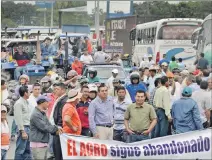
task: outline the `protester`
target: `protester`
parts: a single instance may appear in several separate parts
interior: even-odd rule
[[[136,91],[141,90],[145,92],[146,94],[145,98],[146,97],[149,98],[149,96],[147,92],[147,88],[146,88],[145,84],[144,84],[141,82],[139,82],[140,80],[139,74],[137,72],[133,72],[132,74],[131,72],[130,78],[131,84],[129,84],[126,88],[128,91],[130,95],[131,99],[134,104],[135,100]]]
[[[167,77],[165,76],[164,75],[161,79],[161,84],[162,86],[156,90],[153,102],[156,108],[156,112],[158,119],[158,121],[153,131],[152,136],[153,138],[166,136],[168,132],[168,127],[169,123],[172,119],[171,118],[171,102],[169,90],[166,88],[169,86],[169,82]]]
[[[199,106],[200,115],[202,122],[204,128],[208,128],[210,125],[210,111],[212,110],[211,93],[207,91],[208,85],[207,81],[202,81],[200,84],[200,90],[193,92],[192,96],[193,100],[197,102],[198,108]]]
[[[89,95],[89,87],[87,86],[82,86],[81,90],[82,96],[79,101],[80,102],[76,105],[77,111],[81,122],[82,128],[81,136],[82,135],[87,136],[91,136],[92,134],[89,128],[88,112],[88,108],[90,104]]]
[[[109,89],[112,88],[113,88],[113,80],[117,77],[119,72],[118,73],[118,69],[113,69],[112,72],[112,76],[107,80],[106,85]]]
[[[212,77],[208,79],[208,91],[212,91]]]
[[[69,86],[67,87],[70,89],[78,89],[80,85],[79,84],[77,80],[78,80],[78,73],[74,70],[70,70],[67,74],[67,79],[64,83],[64,84]]]
[[[54,104],[51,115],[50,116],[50,122],[52,125],[56,125],[61,128],[62,128],[63,125],[62,120],[62,110],[67,101],[68,97],[66,93],[66,85],[63,83],[57,83],[59,84],[55,84],[54,88],[55,92],[55,95],[58,97]],[[62,153],[60,145],[60,140],[59,136],[55,135],[53,138],[53,148],[55,159],[56,160],[62,160]]]
[[[71,66],[71,69],[76,71],[78,74],[78,75],[82,75],[83,67],[82,61],[81,63],[77,57],[75,57],[74,61]]]
[[[148,58],[148,55],[144,55],[143,59],[144,60],[140,62],[140,68],[149,68],[150,66],[150,62]]]
[[[98,46],[97,49],[97,51],[94,55],[94,62],[97,63],[104,63],[108,62],[111,58],[110,56],[102,51],[102,47],[100,46]]]
[[[208,69],[209,68],[209,64],[207,59],[204,58],[204,53],[202,53],[201,52],[200,57],[195,63],[195,65],[196,65],[202,69]]]
[[[155,87],[154,83],[156,78],[157,78],[156,75],[156,68],[153,66],[152,65],[149,69],[150,75],[147,81],[148,86],[148,90],[150,94],[151,93]]]
[[[100,81],[99,77],[97,75],[97,70],[92,68],[88,70],[89,77],[88,75],[89,84],[90,83],[95,83]]]
[[[17,124],[19,131],[19,132],[16,143],[15,158],[13,159],[17,160],[22,159],[27,159],[31,160],[32,158],[30,147],[30,143],[28,137],[29,137],[30,127],[30,123],[31,107],[29,106],[29,102],[26,100],[28,99],[30,94],[29,95],[28,87],[26,86],[22,86],[19,90],[20,98],[16,102],[14,106],[14,113],[15,123]]]
[[[114,105],[112,97],[109,97],[108,94],[108,89],[105,84],[101,84],[98,88],[98,96],[93,101],[92,100],[88,109],[89,121],[90,130],[91,130],[95,138],[97,138],[103,140],[112,140],[113,138],[113,123],[114,109]]]
[[[149,64],[149,68],[155,65],[155,60],[154,62],[152,54],[149,54],[148,56]]]
[[[199,90],[200,90],[200,85],[199,87],[197,83],[195,83],[195,78],[191,75],[189,75],[186,79],[186,85],[192,89],[192,92]]]
[[[189,75],[189,74],[188,70],[184,70],[181,72],[180,73],[181,78],[180,83],[182,88],[185,88],[187,86],[186,81],[186,80]]]
[[[114,57],[116,63],[117,63],[122,67],[124,68],[123,62],[122,59],[121,59],[119,54],[116,54]]]
[[[1,80],[1,104],[3,104],[7,107],[9,108],[10,106],[10,100],[8,99],[9,97],[9,93],[7,87],[6,81],[5,80]]]
[[[28,101],[31,107],[32,107],[31,109],[32,113],[34,109],[37,105],[37,98],[40,96],[41,92],[41,85],[39,83],[35,83],[33,86],[32,93],[29,97]]]
[[[149,77],[150,72],[149,74],[149,68],[147,67],[144,68],[143,81],[146,85]]]
[[[82,127],[80,119],[76,109],[76,106],[79,102],[79,100],[82,96],[82,94],[75,90],[70,90],[68,93],[68,98],[66,102],[67,102],[64,106],[62,110],[62,115],[63,131],[64,133],[71,134],[80,135],[82,130]]]
[[[15,65],[19,66],[15,69],[14,73],[14,77],[17,81],[21,75],[21,71],[22,73],[24,69],[26,64],[28,64],[30,62],[30,58],[28,54],[23,51],[23,46],[19,45],[18,48],[17,52],[14,53],[13,57]]]
[[[161,64],[162,73],[161,71],[161,75],[163,76],[166,76],[167,72],[169,72],[168,69],[168,63],[164,62]]]
[[[186,65],[183,63],[183,59],[181,58],[178,59],[179,62],[177,63],[178,65],[179,70],[181,71],[185,70]]]
[[[46,76],[42,78],[40,82],[41,82],[42,89],[41,93],[44,94],[48,94],[53,92],[52,88],[51,87],[51,83],[52,85],[50,78],[47,76]]]
[[[9,150],[10,140],[9,140],[10,138],[9,131],[10,133],[9,128],[9,127],[6,116],[7,116],[7,110],[6,106],[2,105],[1,106],[1,160],[6,160],[7,151]]]
[[[155,87],[152,91],[151,93],[150,91],[150,95],[149,104],[153,106],[154,108],[154,98],[156,90],[161,87],[161,78],[156,78],[158,79],[155,79],[154,83]]]
[[[55,135],[59,135],[63,131],[54,125],[51,125],[45,113],[48,108],[50,100],[47,97],[43,96],[40,95],[37,99],[37,105],[34,110],[31,116],[30,121],[30,132],[29,136],[30,142],[30,146],[32,150],[33,159],[36,160],[46,159],[47,158],[46,156],[49,139],[49,133]]]
[[[89,89],[89,96],[90,100],[94,100],[97,96],[98,89],[96,85],[94,84],[90,84],[88,85]]]
[[[131,142],[142,141],[150,138],[149,135],[155,126],[157,122],[157,117],[154,108],[150,105],[146,103],[145,102],[146,97],[144,92],[140,90],[139,89],[136,93],[135,100],[136,98],[136,102],[128,106],[127,110],[126,110],[124,118],[125,118],[125,122],[124,123],[127,131],[129,135],[128,140],[128,142]]]
[[[174,68],[178,68],[178,65],[174,56],[171,58],[171,62],[169,64],[169,71],[171,71],[172,72]]]
[[[209,77],[210,73],[209,70],[205,69],[204,69],[202,73],[203,73],[202,77],[201,77],[203,81],[207,81]]]
[[[93,60],[92,56],[88,54],[88,50],[84,50],[83,52],[85,53],[80,57],[80,61],[84,64],[89,64],[94,61]]]
[[[187,132],[192,131],[203,129],[202,122],[200,116],[200,114],[197,103],[191,98],[192,94],[192,89],[189,87],[185,87],[183,90],[182,95],[183,97],[175,102],[172,107],[172,111],[171,111],[173,119],[173,122],[175,133],[180,134],[178,133],[183,133]]]
[[[125,141],[124,138],[124,133],[125,129],[124,122],[124,114],[129,104],[130,105],[132,103],[131,100],[127,99],[126,96],[126,90],[123,86],[119,86],[116,92],[117,92],[118,97],[114,100],[114,109],[115,107],[114,122],[113,139],[119,141]]]

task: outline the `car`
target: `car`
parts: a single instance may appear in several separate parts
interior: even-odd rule
[[[88,64],[84,66],[83,75],[83,76],[87,77],[89,76],[88,74],[88,70],[92,68],[92,69],[96,69],[97,71],[97,75],[100,79],[100,83],[105,83],[112,75],[112,71],[113,69],[117,69],[119,72],[118,76],[116,77],[119,78],[122,82],[126,83],[128,81],[127,79],[127,75],[124,70],[124,68],[119,65],[115,64],[110,64],[112,63],[107,64],[107,63],[100,64],[94,63],[90,63],[92,64]]]

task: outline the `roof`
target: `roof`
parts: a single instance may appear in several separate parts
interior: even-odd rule
[[[26,40],[20,39],[13,39],[9,41],[8,41],[5,46],[6,47],[8,47],[12,45],[13,44],[18,43],[16,44],[25,43],[33,43],[31,42],[36,43],[37,41],[37,39],[30,39]]]

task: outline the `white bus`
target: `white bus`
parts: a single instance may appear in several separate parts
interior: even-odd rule
[[[133,51],[132,62],[138,65],[143,60],[144,55],[152,55],[154,61],[158,63],[165,55],[167,60],[171,60],[171,57],[174,56],[178,59],[178,58],[182,58],[187,65],[192,64],[195,60],[196,56],[196,52],[193,48],[193,44],[191,42],[191,38],[193,31],[201,25],[202,21],[201,19],[179,18],[172,18],[170,19],[163,19],[155,21],[137,25],[130,33],[130,38],[134,43]]]
[[[196,50],[198,54],[203,53],[205,54],[205,58],[208,59],[210,66],[212,63],[212,14],[209,14],[204,20],[201,26],[193,32],[192,36],[192,40],[191,41],[194,45],[194,47]]]

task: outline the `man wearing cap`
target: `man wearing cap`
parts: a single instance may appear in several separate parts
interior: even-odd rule
[[[150,75],[147,81],[147,84],[149,84],[148,89],[149,89],[149,93],[151,93],[155,87],[154,83],[156,78],[157,78],[156,73],[156,68],[153,66],[152,65],[149,69]]]
[[[78,89],[79,85],[77,79],[78,81],[78,73],[74,70],[72,70],[68,72],[67,75],[67,79],[69,79],[65,81],[64,84],[69,86],[68,87],[68,88],[73,89]]]
[[[161,64],[162,73],[161,74],[162,76],[166,76],[166,75],[168,71],[168,63],[164,62]]]
[[[51,82],[50,77],[46,76],[41,79],[42,91],[41,93],[43,94],[52,93],[53,91],[51,88]]]
[[[73,90],[73,89],[68,92],[68,98],[66,102],[67,102],[64,106],[62,112],[62,117],[63,129],[64,133],[79,135],[80,135],[82,130],[81,123],[79,116],[76,109],[76,106],[79,102],[79,100],[82,96],[82,94],[76,90]]]
[[[7,110],[6,106],[2,105],[1,106],[1,160],[6,160],[6,156],[7,152],[9,149],[10,139],[9,141],[10,137],[10,132],[8,124],[6,117],[7,117]]]
[[[98,46],[97,49],[97,51],[94,55],[94,62],[97,63],[104,63],[110,60],[111,58],[108,54],[102,51],[102,47],[100,46]]]
[[[98,89],[96,85],[94,84],[88,84],[89,90],[89,97],[91,101],[95,99],[97,96]]]
[[[149,54],[148,57],[149,63],[149,67],[153,66],[154,64],[155,66],[155,61],[151,58],[153,57],[152,54]]]
[[[112,140],[113,138],[113,130],[114,112],[115,112],[114,105],[112,97],[108,96],[108,88],[104,85],[106,84],[101,84],[98,88],[98,95],[93,101],[92,100],[88,109],[89,121],[89,126],[95,138],[97,138],[103,140]]]
[[[186,85],[192,89],[192,92],[200,90],[200,86],[196,83],[195,84],[196,80],[194,79],[196,79],[193,75],[189,75],[186,79]]]
[[[19,91],[20,97],[18,101],[17,100],[14,106],[14,118],[19,130],[19,132],[16,143],[15,158],[13,159],[17,160],[22,159],[27,159],[31,160],[32,158],[30,147],[29,138],[28,140],[30,129],[30,123],[31,107],[29,106],[29,102],[26,100],[28,99],[30,94],[27,86],[23,86],[19,88]]]
[[[88,49],[84,50],[84,54],[80,57],[80,61],[84,64],[89,64],[94,61],[93,60],[92,56],[88,54],[88,50],[86,50]]]
[[[112,72],[112,76],[107,80],[106,84],[109,89],[113,87],[113,81],[118,75],[118,69],[113,69]]]
[[[30,142],[30,146],[32,150],[32,153],[33,157],[35,160],[46,159],[46,155],[49,139],[49,133],[53,135],[59,135],[59,133],[63,133],[61,132],[63,131],[56,126],[51,124],[48,119],[46,115],[46,111],[47,111],[49,105],[50,99],[42,95],[37,98],[37,107],[35,107],[30,119],[30,132],[29,136]]]
[[[192,131],[203,129],[202,121],[201,121],[199,109],[197,103],[191,98],[192,94],[192,89],[189,87],[185,87],[183,90],[182,95],[183,97],[175,102],[173,104],[171,113],[173,118],[173,123],[174,129],[177,134]]]

